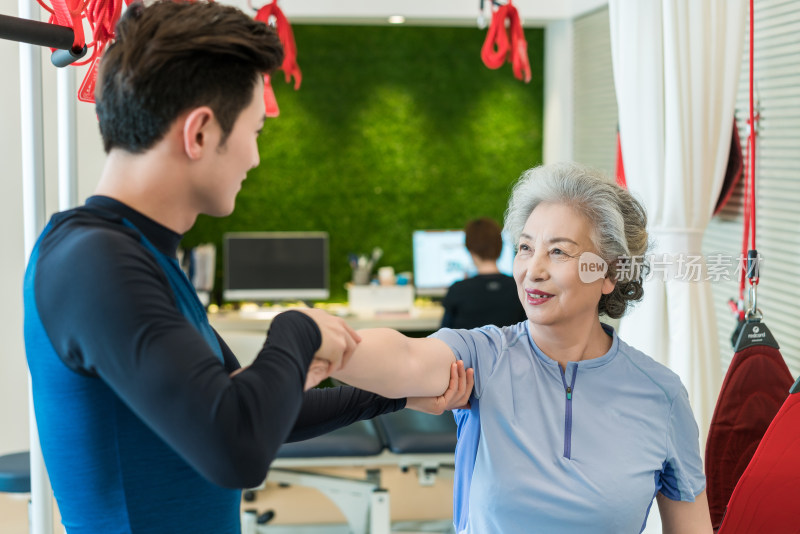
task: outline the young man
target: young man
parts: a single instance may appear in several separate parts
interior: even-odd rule
[[[25,278],[25,342],[42,450],[64,525],[70,534],[118,532],[239,533],[240,488],[259,485],[282,442],[309,438],[352,422],[405,407],[405,399],[391,400],[352,388],[308,389],[344,365],[360,339],[343,321],[317,310],[284,313],[274,319],[265,345],[252,365],[242,370],[234,355],[208,323],[203,309],[174,257],[182,234],[192,227],[198,214],[228,216],[248,170],[259,164],[257,138],[265,120],[262,76],[280,65],[283,53],[275,32],[236,9],[212,3],[157,3],[147,7],[131,4],[118,26],[116,40],[103,55],[96,96],[99,125],[108,157],[96,193],[82,207],[54,215],[33,251]],[[443,404],[466,393],[462,366],[461,381],[440,398],[414,400],[421,409],[441,412]]]

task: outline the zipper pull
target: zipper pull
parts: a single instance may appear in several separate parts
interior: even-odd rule
[[[572,396],[572,388],[568,386],[566,389],[567,399],[567,400],[571,400]]]

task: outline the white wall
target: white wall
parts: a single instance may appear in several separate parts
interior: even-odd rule
[[[547,164],[573,160],[574,114],[574,20],[562,20],[548,23],[545,28],[544,113],[543,140],[543,163]]]
[[[3,341],[0,350],[0,454],[28,448],[27,379],[22,337],[22,308],[21,281],[23,269],[22,197],[19,129],[19,85],[17,81],[19,72],[18,46],[14,43],[0,40],[0,69],[7,83],[0,85],[0,159],[3,171],[0,181],[0,238],[0,294],[2,301],[0,308],[0,337]],[[2,14],[17,14],[16,6],[9,6],[10,0],[2,0]]]
[[[28,383],[22,332],[23,317],[22,298],[22,280],[26,258],[24,253],[20,142],[20,125],[19,44],[0,39],[0,71],[4,79],[0,87],[0,161],[2,165],[2,177],[0,183],[0,289],[2,304],[0,308],[0,337],[2,344],[0,351],[0,454],[28,449]],[[103,154],[93,106],[81,102],[78,106],[78,158],[79,180],[78,197],[81,201],[91,194],[97,182],[103,161]],[[45,151],[46,203],[48,215],[57,210],[57,197],[56,80],[55,68],[49,63],[49,49],[43,52],[43,67]],[[17,4],[12,0],[0,0],[0,13],[15,17],[18,12]],[[78,83],[82,80],[84,68],[79,68]]]

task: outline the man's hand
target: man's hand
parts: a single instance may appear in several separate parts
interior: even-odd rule
[[[448,410],[470,408],[469,400],[474,384],[474,369],[464,370],[463,361],[459,360],[451,365],[450,374],[450,381],[447,389],[442,395],[435,397],[411,397],[407,399],[406,408],[430,414],[439,415]]]
[[[320,331],[322,340],[319,348],[315,353],[308,370],[304,387],[304,391],[311,389],[325,379],[329,377],[331,373],[342,368],[350,357],[355,349],[361,338],[343,319],[333,316],[323,310],[315,309],[298,309],[297,311],[307,314],[316,323]],[[229,375],[232,377],[243,371],[245,368],[240,368]]]
[[[322,336],[322,342],[320,347],[314,355],[314,361],[309,369],[309,375],[314,369],[314,375],[318,377],[321,373],[321,364],[314,365],[317,360],[326,361],[329,365],[320,381],[344,366],[361,340],[360,336],[341,318],[333,316],[323,310],[315,309],[299,309],[299,311],[308,315],[315,321],[319,328]]]
[[[237,369],[230,373],[229,377],[232,378],[238,374],[244,371],[247,367],[239,367],[241,368]]]

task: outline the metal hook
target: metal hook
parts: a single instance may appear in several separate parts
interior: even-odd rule
[[[763,314],[761,310],[757,307],[757,284],[751,284],[749,292],[749,308],[745,314],[745,319],[749,320],[754,319],[760,320],[763,318]]]

